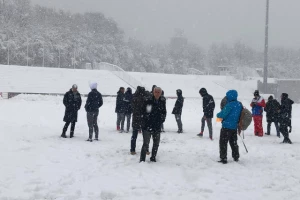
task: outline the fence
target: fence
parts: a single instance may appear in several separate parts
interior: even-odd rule
[[[145,87],[141,82],[137,80],[125,71],[122,68],[115,65],[103,62],[99,63],[95,63],[94,65],[94,69],[99,70],[107,70],[111,72],[136,90],[137,86],[143,86]]]

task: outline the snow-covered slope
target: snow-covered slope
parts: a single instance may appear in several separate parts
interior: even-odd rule
[[[105,95],[115,95],[119,87],[128,87],[128,85],[122,80],[108,71],[98,70],[80,70],[57,68],[26,67],[22,66],[10,66],[0,65],[0,92],[43,93],[64,93],[75,83],[79,86],[79,90],[82,94],[86,94],[90,91],[89,86],[89,81],[97,81],[99,91]],[[242,99],[251,99],[253,92],[256,88],[257,85],[255,80],[251,81],[238,81],[229,76],[207,76],[185,75],[162,74],[146,73],[141,73],[131,72],[130,74],[149,88],[151,88],[154,84],[162,87],[165,92],[165,95],[171,97],[176,95],[176,89],[182,89],[184,97],[199,97],[199,89],[203,87],[207,88],[208,92],[212,94],[215,98],[223,98],[228,89],[237,89]]]
[[[149,163],[149,156],[146,163],[138,163],[142,140],[141,134],[139,134],[137,144],[137,155],[133,156],[129,154],[131,134],[120,134],[115,131],[115,124],[116,116],[114,112],[115,98],[104,98],[104,104],[100,111],[99,123],[100,127],[100,141],[91,143],[85,141],[88,136],[88,130],[85,111],[81,108],[75,132],[75,139],[63,139],[59,137],[63,126],[62,120],[64,112],[62,97],[30,95],[19,95],[11,100],[0,100],[0,200],[7,200],[111,200],[154,200],[258,200],[298,200],[300,195],[300,174],[299,169],[300,165],[299,130],[300,109],[299,105],[294,105],[293,132],[290,137],[295,144],[291,145],[278,144],[283,139],[278,139],[275,135],[275,127],[272,127],[272,135],[261,138],[254,137],[252,125],[246,132],[245,142],[249,151],[248,155],[239,139],[240,163],[232,162],[230,146],[228,150],[229,163],[225,165],[217,163],[219,154],[218,147],[220,124],[214,121],[214,141],[209,141],[207,130],[201,140],[195,135],[199,132],[202,113],[200,100],[186,99],[183,111],[183,122],[185,134],[177,135],[176,130],[176,123],[173,115],[168,114],[165,125],[166,133],[162,134],[161,142],[158,152],[157,163]],[[169,114],[176,100],[167,100],[167,107]]]

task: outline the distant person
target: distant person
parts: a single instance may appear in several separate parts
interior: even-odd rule
[[[270,135],[271,129],[271,124],[274,123],[276,128],[277,136],[278,137],[280,138],[279,124],[278,125],[279,120],[279,116],[280,106],[279,102],[275,99],[274,100],[273,96],[269,96],[268,101],[264,110],[266,113],[267,123],[267,132],[264,134],[269,135]]]
[[[203,112],[204,114],[202,118],[201,132],[197,135],[201,137],[202,138],[205,127],[205,121],[206,121],[208,126],[209,132],[209,137],[212,141],[213,140],[213,136],[212,119],[214,114],[215,104],[214,98],[210,95],[208,93],[206,89],[205,88],[201,88],[199,92],[203,99]]]
[[[166,101],[166,99],[164,95],[164,90],[162,90],[161,98],[165,101]],[[164,127],[164,123],[162,123],[161,128],[161,132],[165,132]]]
[[[66,132],[71,122],[70,138],[73,138],[74,136],[75,125],[77,121],[78,115],[78,110],[80,110],[82,102],[80,93],[78,91],[78,87],[75,83],[68,92],[66,92],[63,99],[63,103],[65,106],[65,113],[63,121],[66,122],[64,126],[63,131],[61,135],[61,137],[66,138]]]
[[[182,112],[184,101],[184,99],[182,95],[182,90],[178,89],[177,91],[176,89],[177,99],[174,106],[172,113],[173,115],[174,113],[175,117],[178,127],[178,129],[177,133],[183,133],[183,127],[181,119]]]
[[[217,117],[222,119],[222,128],[221,130],[219,142],[220,160],[219,162],[225,164],[227,163],[227,148],[228,140],[232,150],[232,156],[235,162],[239,161],[239,147],[237,143],[237,130],[240,117],[242,109],[242,105],[241,103],[237,101],[238,94],[236,90],[231,90],[226,93],[227,101],[227,103],[223,109],[222,110],[222,111],[217,114]]]
[[[116,106],[115,112],[117,113],[117,130],[121,132],[121,133],[124,132],[125,115],[126,109],[126,105],[124,100],[125,96],[124,91],[125,93],[125,91],[124,87],[120,87],[118,93],[117,91]]]
[[[128,133],[130,129],[131,120],[132,110],[132,100],[133,98],[132,89],[128,87],[125,93],[124,99],[125,103],[125,118],[127,122],[127,126],[126,133]]]
[[[252,108],[252,114],[254,122],[254,132],[255,136],[257,136],[262,137],[264,133],[263,130],[262,122],[263,114],[263,108],[266,106],[265,101],[260,95],[258,90],[255,90],[254,95],[254,97],[250,105]]]
[[[221,100],[220,107],[221,110],[226,106],[227,102],[227,97],[226,96]]]
[[[158,87],[157,86],[154,90],[154,94],[152,98],[146,100],[143,106],[142,131],[143,129],[143,146],[141,152],[140,158],[140,162],[145,162],[146,156],[146,154],[149,148],[149,146],[151,135],[153,139],[153,145],[152,152],[150,160],[152,162],[156,162],[156,157],[160,141],[161,128],[161,124],[165,121],[166,115],[166,103],[163,98],[161,98],[162,89]]]
[[[145,99],[145,88],[138,86],[136,91],[133,96],[132,103],[133,118],[132,123],[132,128],[131,147],[130,151],[131,155],[135,155],[136,153],[136,140],[138,136],[138,132],[140,131],[142,127],[142,123],[143,107]]]
[[[291,139],[290,141],[288,127],[290,124],[291,119],[292,115],[292,106],[294,103],[294,101],[288,98],[288,94],[286,93],[282,93],[281,98],[280,115],[280,131],[284,137],[284,139],[282,143],[287,143],[292,144]]]
[[[97,91],[97,83],[94,82],[90,84],[90,87],[91,91],[88,95],[87,101],[86,102],[85,109],[87,113],[87,119],[89,130],[89,137],[87,141],[88,141],[92,142],[93,134],[93,130],[95,133],[95,140],[98,140],[99,132],[98,124],[97,123],[99,112],[99,108],[103,105],[103,101],[101,93]]]

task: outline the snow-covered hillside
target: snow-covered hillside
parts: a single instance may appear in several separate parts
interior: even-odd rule
[[[228,200],[298,200],[300,196],[300,174],[299,170],[300,163],[299,132],[300,106],[295,104],[293,111],[293,132],[290,139],[295,143],[291,145],[278,144],[283,140],[275,137],[274,126],[271,135],[262,138],[254,137],[252,125],[246,132],[245,142],[250,153],[246,153],[240,139],[239,142],[241,157],[238,163],[232,161],[230,147],[228,151],[229,164],[223,165],[216,162],[219,158],[218,147],[220,124],[214,121],[214,141],[209,141],[207,129],[203,138],[199,139],[196,135],[200,130],[201,113],[201,99],[186,99],[183,111],[184,134],[176,134],[177,129],[174,117],[170,112],[176,100],[167,100],[167,108],[169,112],[165,125],[166,132],[162,136],[157,158],[158,163],[149,163],[149,156],[146,163],[139,164],[139,154],[142,143],[142,135],[138,135],[137,148],[138,154],[134,156],[129,154],[131,134],[120,134],[115,131],[116,114],[114,112],[115,98],[104,98],[104,105],[100,110],[99,124],[100,128],[100,141],[91,143],[85,141],[88,136],[88,130],[85,110],[79,110],[79,117],[75,132],[75,139],[63,139],[59,137],[63,126],[64,107],[62,103],[62,97],[31,95],[20,95],[12,99],[0,101],[0,156],[1,160],[0,169],[0,200],[7,200],[94,200],[99,199],[129,200],[152,199],[171,200],[217,200],[221,199]],[[244,104],[250,103],[244,100]]]

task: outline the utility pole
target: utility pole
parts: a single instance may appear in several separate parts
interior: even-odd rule
[[[43,68],[45,65],[45,46],[43,41]]]
[[[29,64],[29,56],[28,58],[29,54],[29,41],[27,37],[27,67]]]
[[[265,39],[264,56],[264,77],[263,81],[264,89],[264,93],[267,93],[268,88],[267,84],[268,86],[267,80],[268,82],[268,47],[269,47],[268,43],[268,39],[269,23],[269,0],[266,0],[266,17],[265,34]]]
[[[7,55],[8,54],[7,60],[7,64],[10,65],[10,57],[9,44],[9,40],[8,42],[8,46],[7,47],[8,51]]]

